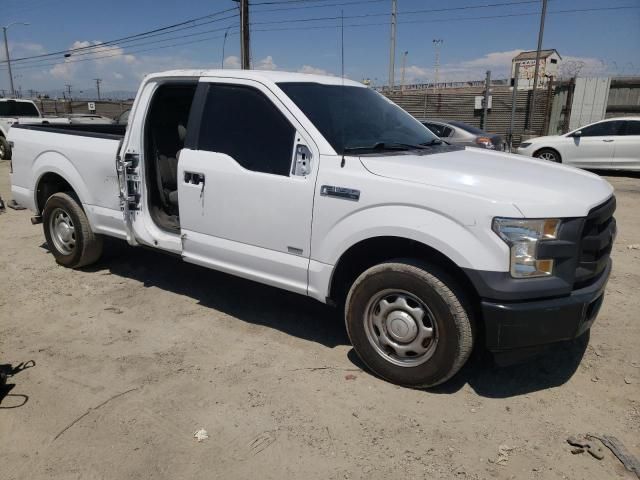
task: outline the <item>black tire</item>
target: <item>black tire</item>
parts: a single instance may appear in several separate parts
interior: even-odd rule
[[[359,276],[350,289],[345,306],[345,318],[348,335],[356,352],[365,364],[377,375],[393,383],[414,388],[430,387],[443,383],[456,374],[468,359],[472,351],[474,336],[472,325],[471,310],[467,305],[464,292],[457,286],[452,278],[439,268],[409,259],[397,259],[371,267]],[[401,293],[400,297],[407,293],[409,302],[423,302],[417,306],[422,309],[426,306],[428,321],[433,327],[435,342],[431,347],[431,356],[424,355],[414,360],[424,362],[416,365],[399,365],[394,363],[388,345],[382,347],[372,338],[378,331],[377,327],[370,327],[367,320],[377,307],[372,307],[378,297],[394,290]],[[396,361],[414,361],[409,357],[401,358],[396,357]],[[385,317],[387,326],[393,311]],[[418,328],[427,325],[423,319]],[[393,293],[383,299],[394,298]],[[391,338],[387,327],[386,338]],[[380,352],[387,348],[387,355]],[[430,338],[426,343],[434,341]]]
[[[10,145],[6,139],[7,138],[1,137],[0,138],[0,160],[10,160],[11,158],[11,149]]]
[[[562,163],[561,157],[558,151],[550,148],[542,148],[534,153],[534,157],[556,163]]]
[[[79,268],[96,262],[102,254],[103,238],[92,231],[85,213],[75,195],[68,193],[55,193],[47,200],[43,212],[43,225],[45,237],[50,250],[58,264],[71,268]],[[61,219],[65,225],[66,232],[70,235],[68,241],[64,242],[54,231],[55,218]]]

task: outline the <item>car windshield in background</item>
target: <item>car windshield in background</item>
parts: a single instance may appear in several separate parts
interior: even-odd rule
[[[426,148],[430,145],[442,143],[437,137],[409,114],[373,90],[362,87],[291,82],[277,84],[306,115],[331,145],[338,154],[351,153],[364,153],[383,150],[406,150]]]
[[[478,128],[459,121],[452,121],[447,123],[449,123],[449,124],[457,127],[470,133],[478,135],[484,135],[487,133],[482,130]]]
[[[37,108],[31,103],[27,102],[6,101],[4,102],[0,102],[0,117],[38,117],[39,115]]]

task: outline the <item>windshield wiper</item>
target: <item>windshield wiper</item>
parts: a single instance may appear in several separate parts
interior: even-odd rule
[[[419,144],[422,146],[430,146],[439,145],[443,144],[443,141],[441,139],[435,138],[431,140],[431,141]]]
[[[366,151],[395,150],[399,151],[416,150],[424,149],[426,146],[425,144],[421,144],[417,145],[394,142],[378,142],[369,146],[363,146],[345,147],[343,152]]]

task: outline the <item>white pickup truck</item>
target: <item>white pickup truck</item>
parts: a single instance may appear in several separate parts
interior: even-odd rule
[[[413,387],[434,386],[452,377],[467,360],[475,344],[510,360],[548,344],[577,337],[590,328],[600,308],[611,269],[610,253],[616,232],[613,188],[598,176],[569,167],[505,153],[446,145],[406,112],[376,92],[356,82],[333,77],[278,72],[215,70],[181,70],[150,75],[143,80],[127,125],[16,125],[9,136],[14,145],[12,188],[14,199],[34,212],[33,223],[42,222],[48,246],[59,264],[76,269],[98,260],[104,235],[179,255],[190,262],[302,294],[344,309],[347,330],[356,352],[373,372],[395,383]]]
[[[15,124],[66,124],[70,121],[65,118],[47,117],[43,117],[41,113],[33,101],[29,100],[0,98],[0,160],[11,159],[11,146],[7,139],[9,130]]]

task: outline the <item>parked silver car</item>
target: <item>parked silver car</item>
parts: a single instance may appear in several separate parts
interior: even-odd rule
[[[501,136],[488,133],[478,128],[459,121],[450,121],[425,119],[419,121],[440,138],[450,144],[464,146],[469,146],[504,151],[506,146]]]

